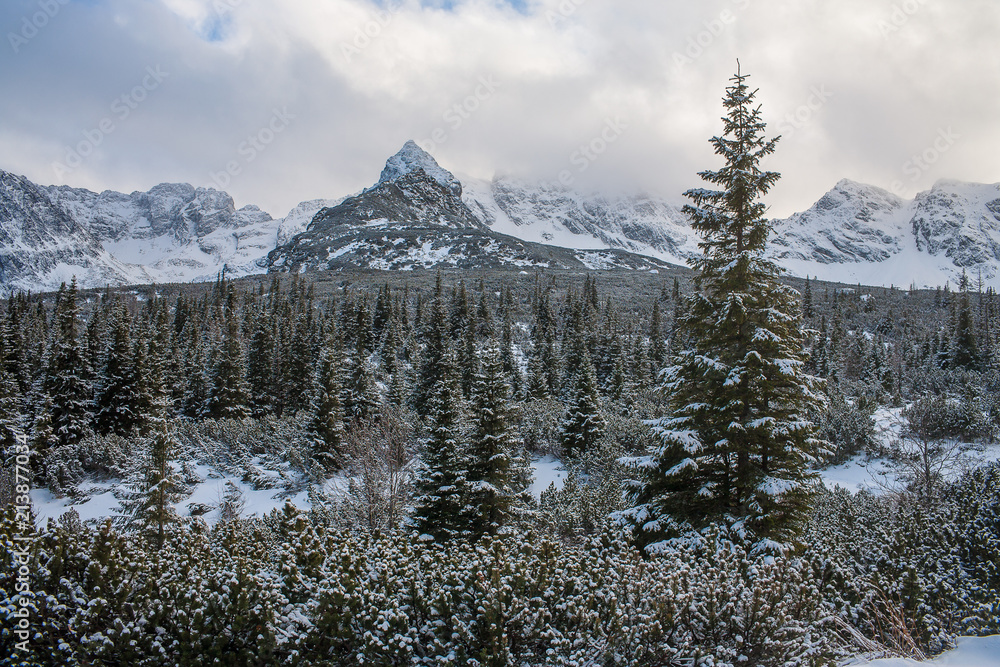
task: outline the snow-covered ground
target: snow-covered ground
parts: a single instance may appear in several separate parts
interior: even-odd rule
[[[823,483],[830,489],[839,486],[854,492],[864,489],[876,493],[892,488],[896,488],[897,480],[891,467],[886,460],[860,454],[843,463],[819,470]],[[886,444],[900,437],[904,421],[902,414],[903,408],[880,408],[874,415],[876,437]],[[973,466],[1000,460],[1000,443],[994,443],[970,449],[967,454],[969,462]]]
[[[564,482],[566,472],[560,460],[551,455],[547,455],[532,460],[532,467],[534,478],[530,491],[535,498],[539,499],[542,492],[546,490],[551,484],[555,484],[557,489],[561,488]]]
[[[875,667],[1000,667],[1000,634],[984,637],[959,637],[956,648],[945,652],[933,659],[919,662],[911,659],[893,658],[880,659],[868,661],[853,661],[845,664],[854,667],[870,666]]]
[[[227,488],[227,481],[240,490],[244,504],[243,516],[262,516],[290,501],[299,508],[309,508],[308,490],[304,489],[292,494],[281,488],[257,489],[237,477],[219,472],[203,464],[195,464],[194,470],[200,481],[194,485],[191,494],[173,505],[179,516],[186,517],[199,512],[202,507],[211,509],[201,517],[211,525],[219,519],[219,507]],[[124,483],[119,479],[101,483],[88,482],[80,485],[79,490],[88,496],[85,501],[75,504],[70,497],[57,498],[48,489],[40,488],[31,490],[31,498],[40,526],[49,518],[57,518],[71,509],[76,510],[82,521],[100,522],[106,518],[122,514],[122,504],[113,491]]]
[[[190,494],[173,506],[182,518],[199,513],[210,526],[219,519],[219,508],[229,482],[239,490],[244,504],[242,515],[247,516],[264,516],[273,509],[281,508],[287,500],[300,509],[309,509],[308,487],[291,493],[277,484],[282,475],[276,471],[264,469],[264,474],[274,479],[277,488],[257,489],[238,477],[218,471],[204,464],[193,465],[194,473],[200,481],[194,484]],[[114,494],[115,489],[123,484],[122,480],[110,480],[102,482],[84,482],[78,489],[87,497],[80,503],[69,497],[56,497],[46,487],[31,490],[32,504],[37,514],[39,525],[43,525],[49,518],[56,519],[71,509],[76,510],[81,520],[99,523],[106,518],[122,514],[121,502]],[[536,499],[553,483],[561,489],[566,473],[560,461],[549,454],[532,460],[534,481],[529,490]],[[343,492],[347,487],[343,479],[334,477],[324,485],[322,491],[329,493]],[[205,513],[200,513],[206,508],[210,509]]]

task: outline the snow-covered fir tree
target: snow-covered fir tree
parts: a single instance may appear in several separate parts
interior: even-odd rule
[[[312,394],[311,415],[308,430],[312,455],[314,459],[327,470],[331,470],[337,465],[337,458],[344,436],[344,416],[341,401],[340,370],[332,342],[322,347],[315,371]]]
[[[560,422],[560,443],[564,452],[569,456],[578,456],[591,449],[604,433],[605,423],[601,410],[601,403],[595,369],[589,354],[580,343],[581,349],[570,401]]]
[[[512,422],[511,391],[505,377],[500,348],[493,342],[479,353],[478,371],[474,375],[470,415],[472,426],[468,454],[469,463],[467,476],[469,527],[473,537],[500,533],[525,517],[530,499],[527,489],[530,484],[530,471],[524,471],[523,445],[517,436]]]
[[[54,435],[60,445],[74,444],[80,441],[89,429],[91,397],[91,388],[86,381],[84,360],[79,339],[80,314],[77,285],[74,277],[68,288],[62,284],[57,295],[55,336],[49,353],[48,366],[43,383],[43,389],[51,400],[51,422]]]
[[[694,203],[684,207],[700,237],[701,256],[691,262],[698,273],[696,287],[679,322],[686,344],[663,374],[672,411],[655,425],[660,442],[648,455],[633,462],[639,475],[632,490],[632,508],[620,515],[633,526],[636,540],[650,551],[662,547],[663,541],[696,533],[714,521],[729,525],[761,549],[776,548],[793,540],[803,522],[817,478],[810,470],[820,445],[806,414],[819,403],[813,378],[805,373],[798,293],[778,281],[779,267],[764,256],[770,226],[761,200],[780,175],[760,168],[760,161],[774,151],[777,139],[764,139],[765,126],[746,76],[737,71],[724,97],[724,134],[710,141],[726,163],[721,169],[699,172],[704,180],[722,189],[694,189],[685,193]]]
[[[246,367],[239,324],[234,309],[227,308],[225,313],[224,328],[217,353],[217,358],[212,375],[211,395],[209,405],[210,412],[213,417],[242,419],[250,415],[250,402],[249,389],[246,382]]]
[[[468,458],[466,449],[463,405],[454,352],[447,347],[437,374],[440,378],[436,383],[428,403],[429,435],[423,445],[422,462],[414,484],[415,508],[412,520],[420,538],[441,541],[466,535],[468,531],[468,516],[466,511]]]

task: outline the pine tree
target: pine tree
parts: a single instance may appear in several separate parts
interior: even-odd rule
[[[95,394],[95,425],[97,432],[104,434],[113,433],[120,435],[127,435],[136,423],[138,416],[135,412],[132,402],[136,388],[131,384],[130,371],[132,360],[130,318],[124,303],[119,300],[112,311],[109,326],[109,336],[104,350],[99,382]]]
[[[442,378],[441,373],[445,365],[443,361],[446,349],[449,343],[448,324],[443,299],[441,276],[439,272],[437,279],[434,298],[429,306],[429,312],[424,315],[422,336],[424,347],[419,368],[419,373],[414,391],[414,406],[419,416],[429,415],[431,399]]]
[[[813,318],[813,303],[811,283],[807,274],[802,297],[802,310],[804,318]]]
[[[217,354],[217,359],[213,369],[211,395],[209,406],[211,416],[218,419],[223,418],[243,419],[249,416],[250,412],[249,408],[250,398],[245,376],[245,364],[241,337],[235,310],[227,308],[225,313],[224,332]]]
[[[595,370],[588,353],[584,350],[576,377],[571,400],[560,423],[560,442],[564,452],[570,456],[581,456],[593,448],[604,433],[606,425],[602,414]]]
[[[22,423],[23,416],[22,411],[23,407],[20,398],[20,392],[14,377],[7,369],[4,364],[0,364],[0,459],[16,444],[16,437],[23,434]]]
[[[257,315],[253,326],[247,358],[247,378],[251,399],[251,411],[254,417],[260,417],[274,410],[275,378],[275,348],[274,325],[263,308]]]
[[[447,348],[436,373],[439,377],[428,401],[430,433],[423,447],[422,466],[414,484],[416,498],[413,522],[420,539],[442,541],[462,536],[468,532],[466,506],[467,457],[463,440],[463,409],[454,353]]]
[[[351,366],[351,374],[347,394],[349,399],[345,401],[345,410],[349,419],[363,421],[371,419],[377,416],[381,403],[381,398],[375,375],[375,369],[362,348],[355,351],[355,357]]]
[[[126,494],[123,504],[123,513],[118,520],[126,526],[139,526],[157,548],[163,548],[168,527],[180,520],[173,505],[184,497],[184,485],[181,477],[170,462],[177,444],[168,418],[171,407],[169,394],[166,386],[162,365],[156,355],[150,355],[144,374],[144,386],[150,397],[142,416],[146,443],[146,456],[137,473],[132,494]]]
[[[341,390],[339,379],[340,371],[332,345],[328,344],[322,348],[315,372],[311,406],[311,417],[308,430],[311,440],[312,457],[327,470],[332,470],[336,465],[336,461],[344,436],[344,416],[340,398]]]
[[[970,304],[967,279],[963,270],[961,283],[962,289],[961,296],[958,302],[958,310],[956,314],[952,347],[948,366],[973,370],[979,369],[981,365],[981,359],[978,347]]]
[[[74,444],[80,441],[88,430],[90,419],[91,389],[85,380],[85,366],[79,339],[80,310],[77,298],[77,287],[75,277],[67,289],[64,283],[58,291],[55,316],[57,328],[49,356],[49,363],[44,382],[44,390],[51,399],[51,421],[54,434],[60,445]]]
[[[724,522],[751,539],[758,549],[769,549],[794,538],[802,522],[816,478],[809,470],[818,446],[806,413],[818,405],[814,379],[804,373],[798,294],[778,281],[779,268],[763,256],[770,227],[761,198],[780,176],[758,168],[761,159],[773,152],[777,139],[763,139],[764,125],[745,78],[738,70],[725,94],[725,134],[710,141],[727,163],[721,170],[700,172],[701,178],[725,189],[695,189],[685,193],[694,203],[684,208],[701,236],[702,255],[692,262],[700,274],[680,323],[689,342],[663,374],[672,412],[655,427],[661,443],[635,465],[642,478],[633,486],[632,508],[620,515],[634,524],[636,541],[654,551],[662,540],[694,533],[712,522]]]
[[[502,319],[502,328],[501,345],[503,369],[511,386],[513,397],[521,397],[523,388],[522,373],[515,353],[513,339],[513,326],[509,309],[505,309]]]
[[[473,537],[500,533],[524,515],[528,499],[524,475],[519,473],[521,443],[515,435],[510,405],[510,388],[506,381],[499,347],[494,343],[479,354],[479,371],[475,374],[471,410],[473,428],[469,449],[469,463],[467,476],[469,528]]]

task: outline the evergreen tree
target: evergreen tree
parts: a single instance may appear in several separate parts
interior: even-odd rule
[[[251,411],[254,417],[262,416],[274,410],[275,377],[276,365],[274,357],[275,348],[274,325],[262,309],[257,315],[253,326],[247,358],[247,377],[251,400]]]
[[[427,416],[430,412],[431,399],[442,379],[441,372],[445,368],[444,359],[445,351],[449,343],[448,324],[443,299],[441,276],[439,272],[437,279],[434,298],[430,304],[429,311],[423,318],[423,330],[422,337],[424,346],[414,393],[414,406],[419,416]]]
[[[479,369],[475,376],[471,409],[473,428],[470,443],[467,481],[468,495],[469,529],[474,537],[486,534],[497,534],[523,516],[528,502],[526,476],[519,473],[521,443],[515,435],[510,405],[510,388],[506,381],[499,347],[494,344],[481,351]]]
[[[4,364],[0,364],[0,458],[16,444],[16,436],[23,434],[22,425],[23,416],[22,411],[23,407],[20,398],[20,392],[15,379]]]
[[[804,318],[813,318],[813,303],[811,283],[807,274],[802,297],[802,310]]]
[[[132,494],[127,493],[123,503],[123,513],[119,521],[128,526],[139,526],[157,548],[162,548],[166,539],[168,527],[180,520],[173,505],[185,496],[183,480],[170,462],[177,444],[168,418],[171,406],[169,394],[165,381],[162,365],[156,355],[148,355],[146,359],[143,386],[150,398],[144,407],[142,418],[146,443],[146,457],[136,474]]]
[[[210,413],[213,418],[226,418],[243,419],[249,416],[250,398],[245,376],[245,363],[239,326],[234,309],[227,308],[225,313],[224,332],[217,354],[212,376],[211,396],[209,405]]]
[[[129,372],[132,362],[132,338],[130,330],[130,318],[123,302],[119,300],[112,311],[109,326],[109,336],[105,347],[98,384],[94,398],[94,422],[97,432],[102,434],[115,433],[119,435],[127,435],[135,424],[138,417],[132,404],[135,388],[132,384]]]
[[[378,415],[381,404],[381,398],[375,375],[374,366],[362,349],[358,349],[352,364],[352,369],[348,391],[348,400],[344,402],[348,419],[364,421],[374,418]]]
[[[440,378],[436,383],[428,402],[430,425],[430,433],[423,447],[422,465],[414,484],[416,498],[413,522],[420,539],[442,541],[462,536],[468,532],[466,506],[467,457],[463,440],[463,410],[454,354],[447,347],[436,373]]]
[[[382,351],[382,365],[383,371],[388,377],[389,384],[386,399],[389,404],[398,407],[402,407],[406,404],[409,390],[407,380],[405,362],[400,358],[401,338],[399,330],[400,326],[398,319],[393,317],[389,323]]]
[[[768,549],[795,538],[805,514],[816,477],[808,471],[818,445],[806,413],[818,405],[812,378],[804,373],[798,294],[778,281],[779,268],[763,256],[770,227],[761,198],[780,176],[758,168],[761,159],[773,152],[777,139],[763,139],[764,125],[745,76],[737,72],[725,96],[725,134],[710,141],[727,163],[721,170],[700,172],[701,178],[725,189],[695,189],[685,193],[694,203],[684,208],[701,236],[702,255],[692,262],[699,273],[696,288],[679,323],[690,342],[664,373],[672,414],[660,420],[655,430],[661,443],[635,464],[642,477],[633,487],[633,507],[621,516],[634,524],[636,541],[654,551],[662,540],[693,533],[714,522],[726,523],[755,542],[757,549]]]
[[[344,436],[344,416],[340,398],[341,390],[339,379],[340,370],[336,362],[337,356],[331,345],[325,345],[321,351],[315,372],[311,406],[311,417],[308,430],[311,441],[312,457],[328,470],[333,470]]]
[[[967,285],[968,281],[963,270],[961,284],[963,288],[958,304],[958,310],[956,314],[952,347],[949,362],[949,366],[974,370],[979,369],[981,365],[981,359],[976,338]]]
[[[80,311],[77,298],[77,287],[75,277],[68,289],[63,283],[58,291],[55,315],[56,330],[49,356],[49,362],[44,381],[44,390],[51,399],[51,421],[54,434],[60,445],[74,444],[80,441],[87,432],[90,419],[91,388],[85,381],[85,365],[79,340]]]
[[[602,414],[595,370],[588,353],[584,350],[576,377],[571,400],[560,423],[560,443],[565,453],[570,456],[581,456],[593,448],[604,433],[606,424]]]
[[[655,377],[666,361],[666,351],[664,339],[661,330],[661,318],[659,304],[658,300],[654,300],[650,326],[650,361],[651,377]]]
[[[502,319],[502,331],[501,344],[503,369],[510,384],[513,396],[518,397],[522,396],[523,383],[521,370],[515,353],[513,339],[513,326],[509,310],[505,309]]]

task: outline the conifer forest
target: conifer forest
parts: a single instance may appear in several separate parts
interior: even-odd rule
[[[747,76],[737,73],[725,90],[722,134],[712,139],[718,168],[700,173],[706,186],[686,193],[702,253],[688,268],[658,270],[448,270],[279,273],[204,283],[82,290],[72,281],[53,293],[12,293],[0,307],[0,427],[4,464],[0,477],[0,599],[4,665],[511,665],[838,665],[851,655],[929,657],[952,647],[959,636],[1000,634],[1000,465],[986,457],[1000,430],[1000,298],[972,277],[933,290],[841,284],[787,277],[765,256],[770,229],[762,199],[780,176],[761,164],[779,145],[767,132]],[[882,486],[856,492],[824,481],[825,471],[852,462],[882,468]],[[215,497],[195,492],[214,480]],[[108,510],[87,514],[100,499]]]

